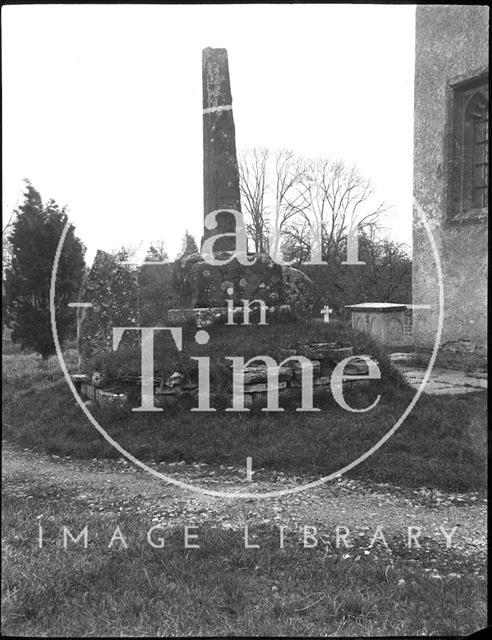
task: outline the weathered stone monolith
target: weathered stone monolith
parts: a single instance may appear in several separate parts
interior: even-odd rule
[[[242,252],[245,247],[237,242],[237,235],[244,229],[241,211],[239,174],[236,154],[235,129],[232,111],[232,102],[227,53],[225,49],[206,48],[202,54],[203,88],[204,197],[204,217],[218,211],[216,228],[208,229],[204,224],[204,234],[202,238],[202,252],[176,261],[173,274],[173,284],[179,296],[180,309],[170,311],[172,317],[181,317],[183,310],[189,309],[225,308],[230,301],[239,306],[245,300],[261,300],[270,306],[282,305],[287,301],[298,312],[310,314],[312,310],[313,288],[312,281],[302,273],[290,267],[282,267],[266,254],[248,254],[248,266],[235,257],[231,260],[231,252]],[[204,251],[203,246],[205,240],[224,233],[232,233],[236,235],[215,239],[213,246]],[[212,265],[206,258],[209,251],[213,252],[213,258],[224,263]],[[238,220],[232,215],[220,209],[236,211]]]
[[[227,51],[222,48],[205,48],[202,55],[203,103],[203,119],[204,217],[213,211],[232,209],[241,212],[238,164],[236,154],[235,129],[232,108],[232,99],[229,74]],[[202,243],[211,236],[226,233],[234,233],[236,229],[236,221],[233,214],[222,211],[216,217],[217,225],[213,230],[205,227]],[[213,251],[234,251],[236,247],[235,237],[231,236],[216,240]]]

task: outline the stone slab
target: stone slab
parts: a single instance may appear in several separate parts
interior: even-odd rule
[[[299,380],[303,379],[302,378],[304,368],[300,362],[293,360],[292,363],[294,371],[294,377]],[[321,364],[319,360],[311,360],[313,376],[319,376],[321,372]]]
[[[244,393],[252,393],[267,392],[269,389],[274,390],[281,390],[287,388],[287,382],[278,382],[270,386],[266,383],[252,384],[248,385],[244,385]],[[242,388],[241,385],[237,387],[233,386],[233,393],[240,393]]]
[[[128,405],[128,398],[126,394],[121,394],[105,391],[100,389],[96,389],[95,396],[95,400],[97,404],[102,407],[108,407],[123,408]]]
[[[85,374],[74,374],[70,376],[73,383],[75,384],[90,383],[91,379],[89,375]]]
[[[243,371],[244,378],[243,378],[245,386],[258,383],[266,383],[268,379],[268,368],[266,366],[246,367]],[[294,374],[291,368],[283,365],[279,370],[278,377],[278,381],[287,381],[291,379]]]
[[[402,304],[390,303],[369,302],[367,303],[363,303],[351,305],[345,305],[345,307],[354,311],[359,311],[366,312],[370,311],[374,312],[385,313],[397,311],[405,311],[407,308],[407,306]]]
[[[395,352],[388,355],[392,364],[411,364],[418,355],[414,352],[410,353],[402,352]]]
[[[424,393],[431,395],[445,395],[443,394],[455,395],[469,393],[487,389],[487,379],[482,377],[476,377],[463,372],[438,368],[431,371],[430,378],[425,386]],[[421,384],[425,374],[425,369],[417,369],[401,365],[396,367],[402,374],[407,383],[413,388],[417,390]]]
[[[338,362],[352,355],[353,355],[353,347],[337,347],[332,344],[334,343],[312,343],[303,345],[299,348],[299,352],[312,360],[329,360],[333,362]]]

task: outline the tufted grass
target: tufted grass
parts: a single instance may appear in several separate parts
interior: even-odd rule
[[[328,396],[315,397],[314,406],[322,409],[316,413],[298,413],[299,402],[287,400],[284,412],[264,412],[258,405],[245,413],[224,412],[225,404],[215,412],[200,413],[190,412],[190,406],[175,407],[160,413],[111,412],[93,409],[93,413],[112,436],[129,452],[144,460],[175,462],[180,461],[244,466],[247,456],[253,457],[255,467],[300,474],[324,475],[338,470],[365,452],[383,436],[399,418],[415,393],[399,383],[397,377],[388,383],[383,379],[380,387],[345,396],[352,407],[367,408],[379,393],[381,397],[376,407],[367,412],[351,413],[341,408]],[[395,435],[373,455],[351,472],[352,476],[413,487],[425,486],[454,491],[478,490],[485,488],[486,450],[486,394],[479,392],[462,396],[423,396]],[[112,458],[120,456],[90,424],[76,403],[62,375],[56,357],[43,364],[39,356],[16,354],[3,356],[3,432],[5,437],[26,446],[57,454],[83,458],[102,457]],[[65,357],[73,371],[77,361],[77,352],[69,351]]]
[[[245,548],[243,530],[227,530],[204,525],[193,531],[200,549],[184,549],[184,527],[170,527],[155,534],[164,537],[164,548],[152,548],[146,541],[147,531],[154,523],[125,510],[118,517],[91,511],[79,500],[74,511],[72,490],[66,489],[54,500],[42,492],[29,501],[17,499],[6,485],[3,508],[4,556],[2,567],[2,633],[7,636],[50,637],[134,637],[297,636],[306,637],[341,636],[345,637],[464,636],[486,625],[486,580],[472,571],[453,550],[424,555],[419,563],[412,562],[396,539],[387,536],[392,555],[376,547],[368,554],[325,546],[322,535],[317,548],[305,548],[296,529],[285,532],[285,548],[280,550],[278,529],[269,525],[249,525],[249,535],[260,548]],[[62,528],[66,525],[75,537],[87,524],[89,547],[70,542],[64,550]],[[128,547],[117,541],[110,550],[108,546],[117,525]],[[37,548],[38,518],[42,512],[44,547]]]

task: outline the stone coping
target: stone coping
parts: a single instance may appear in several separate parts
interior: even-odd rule
[[[403,311],[407,310],[407,305],[394,303],[362,303],[358,304],[350,305],[345,305],[345,308],[350,309],[353,311],[370,312],[378,312],[383,313],[399,311]]]
[[[268,376],[268,368],[266,364],[243,367],[243,381],[240,388],[245,397],[249,396],[246,406],[250,405],[252,397],[265,399],[269,390],[274,390],[285,393],[302,387],[303,363],[293,359],[279,367],[276,381],[270,386]],[[332,366],[327,370],[326,365],[329,361],[332,365],[353,354],[353,347],[336,347],[337,343],[312,343],[300,346],[298,354],[295,349],[289,356],[304,355],[309,359],[312,366],[312,381],[314,387],[330,390]],[[129,399],[127,394],[114,392],[100,388],[100,381],[95,381],[96,372],[92,377],[86,374],[73,374],[71,378],[80,394],[100,406],[122,408],[129,408]],[[155,396],[154,400],[158,403],[171,404],[183,397],[194,397],[199,393],[198,384],[186,384],[186,375],[176,372],[154,389]],[[350,379],[354,375],[366,375],[369,365],[361,358],[355,355],[353,360],[345,368],[342,378],[352,386],[365,387],[370,380]],[[232,379],[233,395],[228,394],[232,404],[234,394],[237,390]],[[215,391],[212,396],[216,396]]]

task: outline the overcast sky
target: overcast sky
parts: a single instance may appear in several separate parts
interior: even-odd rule
[[[3,7],[4,191],[5,216],[22,200],[23,178],[28,178],[43,197],[67,206],[77,234],[87,247],[90,262],[98,248],[107,250],[131,243],[146,249],[151,241],[162,237],[171,258],[179,251],[185,228],[200,240],[202,225],[202,141],[201,50],[207,46],[228,48],[238,150],[249,147],[288,148],[308,157],[329,156],[354,164],[373,182],[379,199],[394,205],[387,223],[394,238],[411,242],[413,117],[414,7],[367,5],[273,5],[247,6],[29,5]]]

